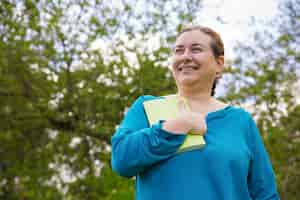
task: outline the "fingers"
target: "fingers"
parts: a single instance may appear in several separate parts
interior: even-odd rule
[[[207,129],[205,119],[205,114],[196,113],[191,111],[189,108],[189,106],[184,98],[179,98],[177,104],[178,102],[178,109],[179,113],[178,113],[181,120],[183,120],[185,124],[186,122],[191,128],[192,129],[188,132],[191,134],[203,135],[205,134]]]

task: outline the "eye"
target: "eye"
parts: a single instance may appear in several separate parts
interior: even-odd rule
[[[177,48],[173,51],[177,54],[182,54],[184,51],[184,49],[182,48]]]
[[[191,49],[193,53],[198,53],[202,52],[202,49],[198,47],[193,48]]]

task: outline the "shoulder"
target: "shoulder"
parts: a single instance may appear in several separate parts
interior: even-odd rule
[[[255,137],[261,133],[258,132],[260,132],[258,128],[255,120],[253,116],[247,109],[237,106],[233,106],[233,108],[236,118],[235,116],[235,120],[240,121],[243,128],[247,130],[246,131],[249,137],[251,137],[255,136]]]
[[[257,127],[257,126],[252,114],[246,109],[242,107],[238,106],[230,106],[228,117],[228,119],[234,123],[234,126],[238,127],[245,135],[248,139],[246,140],[250,141],[251,144],[253,136],[255,138],[260,135],[259,130]]]
[[[228,108],[229,106],[228,112],[229,116],[234,117],[232,118],[236,118],[236,120],[246,122],[244,123],[249,123],[249,121],[254,121],[252,114],[247,110],[244,108],[240,106],[234,105],[229,105]]]
[[[251,114],[244,108],[240,106],[236,105],[235,105],[218,100],[216,100],[216,110],[222,110],[224,109],[228,112],[226,113],[231,115],[229,116],[235,116],[241,118],[239,117],[245,118],[245,119],[250,117],[251,119]]]

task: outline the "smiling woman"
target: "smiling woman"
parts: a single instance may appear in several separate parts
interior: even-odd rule
[[[122,122],[112,138],[112,169],[122,176],[129,177],[136,176],[136,200],[166,199],[175,200],[189,200],[194,199],[217,200],[279,200],[272,167],[268,156],[255,123],[250,114],[241,108],[226,104],[213,97],[214,86],[222,74],[224,62],[224,52],[223,43],[219,35],[210,28],[197,26],[185,29],[178,34],[173,53],[172,71],[179,93],[173,96],[183,99],[189,109],[184,109],[178,100],[178,105],[159,104],[170,107],[165,108],[161,107],[157,108],[159,116],[172,116],[168,118],[161,118],[155,123],[148,123],[149,115],[145,111],[145,102],[162,101],[170,97],[141,96],[137,99],[128,111]],[[187,139],[199,139],[199,137],[191,137],[191,134],[204,137],[205,143],[194,148],[181,149],[182,144],[186,144]]]
[[[177,38],[174,50],[173,59],[173,74],[176,81],[177,85],[181,85],[181,78],[180,74],[185,74],[184,72],[188,69],[198,71],[201,66],[208,66],[203,73],[209,73],[207,74],[203,74],[202,76],[197,73],[192,73],[199,77],[203,81],[199,80],[195,86],[211,89],[202,83],[212,85],[211,95],[213,96],[215,92],[215,89],[218,79],[221,78],[221,74],[223,70],[224,60],[224,46],[221,38],[218,33],[209,28],[205,27],[193,27],[185,29],[177,35]],[[215,63],[217,68],[209,67]],[[209,80],[203,80],[205,79],[211,79]],[[182,69],[187,69],[183,71]],[[211,62],[213,63],[206,63]]]

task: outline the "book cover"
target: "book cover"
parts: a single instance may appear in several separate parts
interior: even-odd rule
[[[167,120],[174,119],[178,116],[179,112],[179,99],[177,95],[170,95],[160,99],[156,99],[144,102],[144,108],[150,125],[152,125],[156,123],[160,120]],[[186,138],[185,140],[178,150],[178,152],[180,152],[190,150],[197,148],[201,148],[206,144],[202,135],[197,135],[189,133],[188,133]]]

